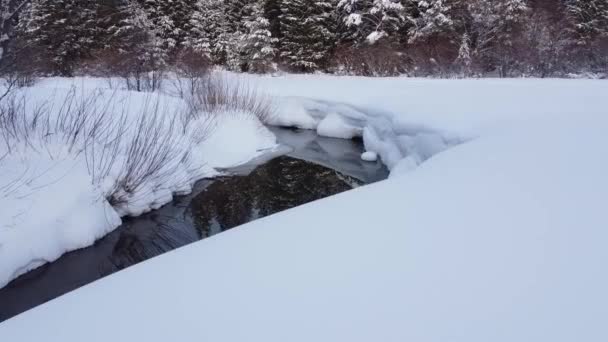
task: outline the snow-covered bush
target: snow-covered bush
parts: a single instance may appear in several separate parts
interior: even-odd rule
[[[161,196],[170,198],[173,192],[187,191],[196,178],[187,173],[191,162],[189,154],[194,144],[202,143],[209,132],[207,128],[212,117],[192,114],[183,102],[158,95],[135,95],[131,92],[128,97],[114,91],[100,90],[86,91],[73,88],[68,91],[57,91],[52,98],[41,100],[32,97],[27,90],[10,96],[0,104],[0,155],[7,156],[17,152],[23,159],[36,158],[39,153],[46,152],[51,159],[66,158],[85,165],[93,185],[99,189],[110,204],[122,214],[138,214],[149,209],[149,201]]]
[[[203,79],[198,90],[194,93],[193,97],[188,100],[192,109],[191,113],[203,112],[208,113],[248,113],[253,115],[258,118],[261,122],[266,123],[273,115],[273,106],[270,98],[258,92],[256,88],[245,82],[238,80],[228,78],[219,74],[211,74]]]
[[[45,263],[54,261],[65,252],[89,246],[119,225],[121,216],[136,216],[166,204],[177,194],[189,193],[197,179],[219,175],[218,169],[239,165],[276,146],[276,138],[260,122],[270,111],[269,102],[252,88],[231,80],[220,81],[206,76],[195,97],[183,99],[167,95],[160,91],[146,93],[104,88],[102,79],[85,78],[75,82],[70,79],[48,79],[33,87],[14,90],[0,102],[0,209],[0,287],[22,274]]]

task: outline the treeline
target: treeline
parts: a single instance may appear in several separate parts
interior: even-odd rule
[[[126,70],[140,72],[169,68],[177,63],[220,65],[235,71],[263,73],[279,69],[294,72],[325,72],[377,76],[404,74],[420,76],[459,76],[495,75],[504,77],[523,76],[562,76],[572,73],[590,72],[604,74],[608,71],[608,0],[0,0],[2,8],[3,47],[6,51],[1,62],[14,68],[49,74],[70,75],[95,72],[116,73]]]

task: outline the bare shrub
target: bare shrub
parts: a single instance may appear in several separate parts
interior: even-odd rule
[[[330,64],[330,70],[335,73],[340,74],[382,77],[387,76],[396,76],[406,73],[409,64],[408,60],[404,54],[387,43],[381,44],[356,46],[343,46],[336,49]]]
[[[208,75],[212,64],[210,59],[204,55],[191,49],[186,49],[177,54],[172,70],[176,76],[171,83],[176,96],[183,98],[192,97],[199,91]]]
[[[123,143],[123,154],[124,158],[119,168],[120,173],[114,187],[108,197],[110,203],[114,206],[138,199],[132,196],[147,196],[156,189],[144,187],[148,184],[165,184],[168,179],[177,177],[175,171],[181,163],[187,161],[191,144],[187,130],[182,130],[180,124],[181,116],[179,112],[173,109],[162,108],[158,100],[153,101],[148,98],[142,105],[138,120],[132,124],[129,130],[132,134]],[[202,141],[206,137],[200,137]]]
[[[198,90],[189,101],[194,113],[200,111],[213,114],[217,114],[223,112],[241,112],[250,113],[256,117],[263,123],[268,123],[273,114],[274,110],[271,99],[269,97],[259,93],[255,88],[238,80],[228,80],[220,75],[210,75],[203,79]]]
[[[111,121],[108,109],[111,99],[104,103],[100,101],[100,92],[95,92],[88,96],[79,93],[74,87],[65,96],[59,105],[45,101],[29,106],[27,95],[10,96],[0,104],[0,126],[3,142],[9,152],[19,143],[27,145],[35,149],[53,140],[61,143],[68,147],[69,152],[80,153],[93,141],[99,136],[107,136],[109,127],[116,126],[119,121],[115,116]]]
[[[62,151],[75,158],[82,156],[94,184],[101,185],[111,181],[110,187],[103,185],[108,201],[115,206],[136,202],[167,183],[176,184],[177,167],[189,167],[191,145],[202,142],[210,132],[207,119],[182,121],[186,116],[181,109],[161,107],[159,97],[148,98],[140,104],[140,113],[128,113],[123,101],[116,101],[114,94],[103,94],[101,90],[87,95],[72,88],[61,101],[46,101],[33,105],[26,95],[16,96],[12,95],[0,103],[0,162],[13,153],[23,153],[23,149],[46,154],[53,158],[55,151],[47,147],[52,143],[67,147]],[[11,193],[22,184],[28,174],[13,180],[7,180],[0,183],[0,195]],[[177,179],[178,183],[191,181],[189,179]]]
[[[82,73],[106,78],[111,88],[116,88],[115,81],[117,77],[122,79],[123,88],[140,92],[153,92],[161,89],[163,82],[166,77],[166,67],[163,59],[154,53],[146,52],[136,49],[132,51],[122,51],[108,49],[95,53],[95,58],[87,62],[82,65]]]

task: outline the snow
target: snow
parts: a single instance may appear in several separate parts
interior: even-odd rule
[[[87,104],[90,117],[82,131],[93,130],[93,118],[101,117],[105,111],[110,114],[102,123],[125,130],[116,149],[100,134],[92,139],[93,143],[85,147],[80,138],[74,148],[69,149],[59,131],[36,131],[29,142],[13,141],[10,148],[2,142],[0,153],[0,227],[0,287],[22,274],[48,262],[54,261],[66,252],[89,246],[121,224],[121,216],[136,216],[158,208],[172,200],[174,194],[190,193],[196,180],[219,175],[220,169],[244,163],[276,148],[276,138],[254,116],[244,112],[201,113],[181,132],[182,123],[172,124],[172,117],[185,112],[187,105],[180,99],[159,94],[146,94],[103,88],[105,82],[94,79],[56,79],[47,79],[35,87],[21,91],[17,98],[24,94],[28,97],[25,112],[32,116],[42,104],[50,113],[50,121],[54,122],[68,111],[64,101],[73,94],[82,99],[72,103],[72,108]],[[160,146],[164,144],[171,157],[163,161],[160,153],[156,159],[161,161],[153,176],[145,178],[142,183],[121,183],[128,178],[130,165],[147,167],[146,150],[130,150],[132,145]],[[151,125],[138,125],[142,117],[150,118]],[[148,137],[137,138],[138,130],[146,130]],[[131,180],[143,174],[136,167]],[[233,139],[233,134],[238,134],[239,140]],[[109,199],[119,199],[111,205]],[[125,114],[124,120],[119,117],[121,113]]]
[[[277,114],[270,119],[270,123],[281,126],[294,126],[300,128],[315,129],[319,135],[323,136],[348,139],[356,137],[363,137],[367,151],[379,154],[386,165],[391,169],[400,161],[407,156],[412,156],[417,165],[421,163],[433,155],[461,142],[462,139],[445,132],[438,131],[428,128],[398,122],[394,115],[367,109],[363,109],[341,103],[332,103],[325,100],[318,100],[307,98],[286,96],[277,99]]]
[[[2,225],[0,229],[0,286],[9,280],[45,263],[56,259],[66,250],[72,250],[88,246],[120,224],[120,218],[103,197],[91,184],[91,177],[82,161],[62,153],[53,153],[54,157],[42,152],[32,156],[9,156],[7,160],[3,160],[0,169],[2,176],[2,185],[11,184],[0,196],[0,221]],[[60,151],[62,146],[52,145],[47,147],[51,150]]]
[[[457,80],[377,79],[290,75],[276,78],[256,78],[261,87],[277,96],[278,114],[274,122],[316,129],[327,119],[360,129],[368,151],[376,152],[392,170],[390,179],[267,217],[150,260],[96,282],[0,324],[0,336],[8,340],[107,341],[119,337],[145,340],[282,341],[603,341],[608,339],[605,323],[608,318],[608,276],[603,272],[608,255],[608,216],[604,213],[608,190],[606,148],[608,144],[607,82],[588,80]]]
[[[225,113],[221,119],[221,124],[216,127],[212,130],[211,134],[197,153],[200,153],[208,164],[216,168],[224,168],[236,166],[247,162],[261,153],[276,148],[276,139],[274,135],[260,123],[258,119],[246,113]]]
[[[395,78],[338,77],[326,75],[288,75],[284,77],[256,77],[252,82],[277,97],[277,114],[270,121],[276,125],[315,129],[320,135],[348,138],[362,135],[367,151],[378,153],[384,163],[392,170],[402,161],[401,170],[411,170],[433,156],[451,147],[487,134],[497,134],[502,131],[525,125],[531,120],[552,118],[557,119],[583,115],[605,116],[608,105],[605,82],[600,80],[528,79],[484,79],[446,80]]]
[[[377,153],[368,151],[363,153],[362,152],[361,159],[365,161],[372,162],[376,161],[378,158],[378,157]]]
[[[374,44],[379,40],[386,36],[386,32],[382,31],[373,31],[373,32],[369,34],[366,38],[366,40],[368,43],[373,45]]]

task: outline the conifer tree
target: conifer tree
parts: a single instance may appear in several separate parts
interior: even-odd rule
[[[52,69],[62,75],[72,75],[76,64],[82,59],[90,56],[91,51],[95,49],[98,43],[96,39],[98,33],[96,11],[98,2],[94,0],[38,0],[33,2],[19,28],[27,45],[40,47],[44,52],[44,56],[51,65]]]
[[[456,61],[461,71],[462,76],[467,77],[471,76],[471,66],[472,62],[470,46],[470,41],[469,36],[466,32],[462,37],[457,60]]]
[[[407,0],[340,0],[337,6],[343,22],[346,27],[346,40],[352,40],[357,43],[366,42],[372,44],[378,40],[395,34],[401,30],[406,24],[406,11],[411,5],[411,1]]]
[[[217,38],[222,28],[224,18],[221,6],[223,2],[218,0],[198,0],[195,5],[191,16],[189,25],[191,28],[186,37],[184,42],[184,46],[210,59],[214,58],[214,51]]]
[[[416,17],[409,17],[414,26],[410,29],[409,36],[409,42],[415,42],[433,40],[437,41],[438,38],[451,37],[456,31],[456,22],[453,16],[452,7],[450,3],[446,0],[419,0],[416,5]]]
[[[280,55],[285,62],[295,70],[302,71],[311,71],[323,69],[335,44],[335,31],[336,23],[335,8],[336,2],[327,0],[311,2],[303,0],[283,0],[281,7],[281,25],[282,39]]]
[[[254,72],[264,72],[270,70],[270,65],[276,53],[274,46],[278,40],[272,37],[269,20],[263,17],[263,8],[259,2],[253,1],[249,6],[248,14],[244,19],[245,33],[241,36],[240,43],[241,57],[247,65],[247,71]]]
[[[567,12],[574,22],[577,44],[582,45],[586,45],[599,38],[608,38],[608,0],[569,0],[567,3]]]

